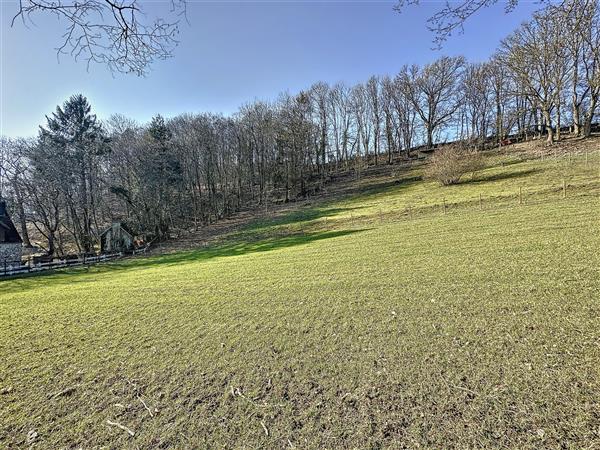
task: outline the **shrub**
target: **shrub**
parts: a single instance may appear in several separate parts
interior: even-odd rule
[[[439,182],[443,185],[448,185],[457,184],[460,180],[462,176],[470,172],[473,173],[480,170],[484,167],[483,159],[480,153],[475,150],[469,149],[463,144],[454,144],[440,148],[434,152],[425,170],[425,177]]]

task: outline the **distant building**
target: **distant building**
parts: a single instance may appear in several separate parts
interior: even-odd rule
[[[129,229],[125,223],[118,221],[113,221],[110,227],[100,234],[100,239],[101,253],[122,252],[130,251],[134,249],[135,241],[135,234]]]
[[[2,200],[0,200],[0,268],[8,266],[20,265],[22,256],[22,240],[14,224],[8,214],[6,207],[6,203]]]

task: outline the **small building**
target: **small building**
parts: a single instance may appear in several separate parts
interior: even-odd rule
[[[11,266],[20,266],[22,257],[22,240],[13,222],[8,214],[5,201],[0,200],[0,269]]]
[[[113,221],[110,227],[100,234],[100,241],[101,253],[124,252],[133,251],[135,244],[135,234],[129,229],[125,223],[118,221]]]

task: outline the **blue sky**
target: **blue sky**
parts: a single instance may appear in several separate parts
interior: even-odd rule
[[[189,1],[188,24],[183,24],[174,58],[156,63],[147,77],[141,78],[131,75],[112,74],[103,67],[74,62],[66,55],[58,62],[54,48],[59,44],[62,27],[53,17],[40,16],[26,29],[20,22],[11,28],[10,21],[17,7],[17,1],[1,0],[1,56],[1,113],[0,134],[11,136],[33,136],[46,115],[73,93],[86,94],[99,118],[107,118],[113,113],[121,113],[143,122],[159,112],[168,117],[179,113],[209,111],[230,114],[242,104],[255,99],[274,99],[282,91],[297,92],[317,81],[354,83],[366,80],[371,75],[395,74],[403,64],[426,63],[442,55],[464,55],[471,61],[485,60],[497,47],[500,40],[529,16],[539,5],[533,2],[522,2],[515,12],[505,16],[502,3],[484,11],[468,22],[464,34],[452,37],[440,51],[432,50],[432,35],[426,28],[426,19],[441,6],[439,2],[424,2],[399,14],[393,10],[394,1],[251,1],[241,2],[219,1]],[[167,7],[153,2],[150,12]]]

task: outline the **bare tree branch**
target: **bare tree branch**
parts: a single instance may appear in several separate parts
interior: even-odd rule
[[[427,20],[427,27],[434,35],[433,42],[436,49],[440,49],[445,41],[456,32],[460,34],[464,32],[464,25],[466,21],[481,10],[497,4],[500,0],[464,0],[461,2],[452,2],[446,1],[443,7]],[[398,0],[398,3],[394,6],[394,10],[400,12],[404,11],[407,7],[420,4],[420,0]],[[504,11],[508,13],[512,12],[519,4],[519,0],[505,0]],[[552,0],[536,0],[541,5],[552,2]]]
[[[169,19],[162,18],[146,19],[141,3],[137,0],[20,0],[18,9],[11,22],[12,27],[19,18],[25,24],[37,14],[53,14],[66,25],[61,44],[56,48],[58,56],[69,53],[75,60],[85,60],[89,68],[91,62],[106,65],[112,72],[131,73],[141,76],[147,74],[153,62],[172,57],[174,49],[178,43],[179,23],[180,17],[186,13],[186,0],[172,0],[170,10],[167,15]]]

